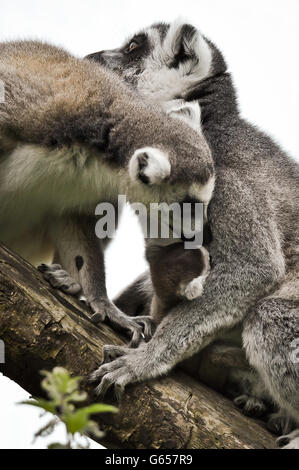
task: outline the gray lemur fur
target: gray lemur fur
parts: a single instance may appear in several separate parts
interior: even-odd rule
[[[240,116],[234,87],[223,57],[219,50],[193,27],[175,24],[156,24],[132,37],[120,49],[92,54],[90,58],[105,64],[120,74],[147,100],[163,103],[172,99],[197,100],[201,109],[203,132],[211,148],[216,169],[216,183],[213,197],[208,210],[208,216],[212,237],[208,248],[212,261],[212,270],[207,278],[203,295],[191,302],[182,302],[171,310],[160,323],[152,339],[135,350],[108,346],[109,352],[114,354],[115,361],[103,364],[93,375],[92,379],[100,382],[96,391],[103,395],[111,385],[119,395],[127,384],[149,379],[168,373],[175,365],[198,352],[234,328],[241,327],[243,343],[249,364],[258,372],[260,385],[285,416],[299,423],[299,364],[294,359],[294,343],[299,337],[299,166],[272,139]],[[153,292],[149,276],[145,275],[122,295],[117,304],[125,307],[125,299],[131,299],[135,288],[136,299],[132,304],[137,306],[141,298],[151,298]],[[298,431],[279,442],[298,449]]]
[[[124,314],[107,299],[103,250],[108,240],[99,240],[95,234],[95,206],[102,201],[115,203],[119,194],[126,194],[129,200],[141,202],[179,202],[188,196],[191,191],[203,191],[213,175],[213,163],[209,148],[204,137],[189,126],[167,115],[155,106],[145,105],[116,74],[88,60],[77,59],[64,50],[44,43],[29,41],[0,43],[0,76],[5,88],[5,100],[0,106],[0,240],[32,263],[37,264],[54,256],[54,266],[42,265],[40,269],[52,285],[76,295],[81,289],[96,316],[102,320],[106,317],[116,326],[123,328],[131,333],[133,343],[139,343],[143,330],[148,331],[150,319],[143,316],[134,319]]]

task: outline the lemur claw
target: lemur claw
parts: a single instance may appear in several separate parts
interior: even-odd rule
[[[147,342],[151,338],[153,326],[151,318],[146,316],[131,317],[125,314],[120,310],[108,299],[100,299],[90,302],[90,306],[95,313],[91,319],[92,323],[98,323],[104,321],[106,318],[115,326],[130,333],[131,337],[130,347],[136,348],[144,338]]]
[[[112,354],[115,358],[110,362],[105,362],[95,371],[90,375],[89,380],[92,382],[100,382],[95,391],[96,395],[103,397],[107,392],[109,388],[113,387],[115,393],[118,399],[122,396],[124,390],[126,385],[150,378],[153,368],[151,363],[152,361],[152,355],[146,353],[146,343],[135,350],[119,346],[105,346],[105,350]]]

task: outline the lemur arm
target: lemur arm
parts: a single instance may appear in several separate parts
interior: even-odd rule
[[[256,209],[255,198],[263,196],[255,193],[232,169],[218,173],[216,192],[210,206],[209,219],[212,225],[213,240],[209,248],[213,261],[212,271],[207,279],[203,295],[191,302],[183,302],[173,309],[162,321],[149,343],[143,344],[134,352],[126,351],[122,354],[118,349],[118,358],[107,364],[103,364],[92,376],[93,380],[103,379],[96,389],[99,394],[104,394],[109,386],[114,385],[119,394],[127,384],[152,378],[166,373],[181,361],[199,351],[207,345],[220,333],[238,324],[252,305],[269,291],[284,274],[284,262],[275,229],[267,220],[263,220]],[[230,184],[230,191],[225,190]]]

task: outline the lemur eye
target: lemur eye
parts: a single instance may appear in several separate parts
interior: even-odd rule
[[[133,41],[129,44],[128,48],[128,52],[130,52],[137,48],[138,46],[137,42]]]

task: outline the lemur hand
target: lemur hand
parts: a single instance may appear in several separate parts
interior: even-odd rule
[[[61,290],[67,294],[76,296],[80,294],[82,290],[81,285],[68,274],[68,272],[63,269],[61,265],[57,264],[42,264],[38,266],[38,270],[42,273],[45,280],[49,282],[52,287]]]
[[[207,276],[198,276],[191,281],[181,289],[179,293],[180,295],[188,300],[192,300],[196,298],[201,296],[203,293],[204,284],[206,277]]]
[[[90,375],[90,382],[100,382],[95,391],[98,396],[104,396],[109,388],[113,387],[118,400],[120,399],[125,389],[126,385],[149,379],[155,375],[156,365],[147,343],[140,345],[138,349],[130,349],[118,346],[104,346],[107,350],[107,354],[112,355],[113,358],[118,357],[111,362],[102,364],[99,368]]]

